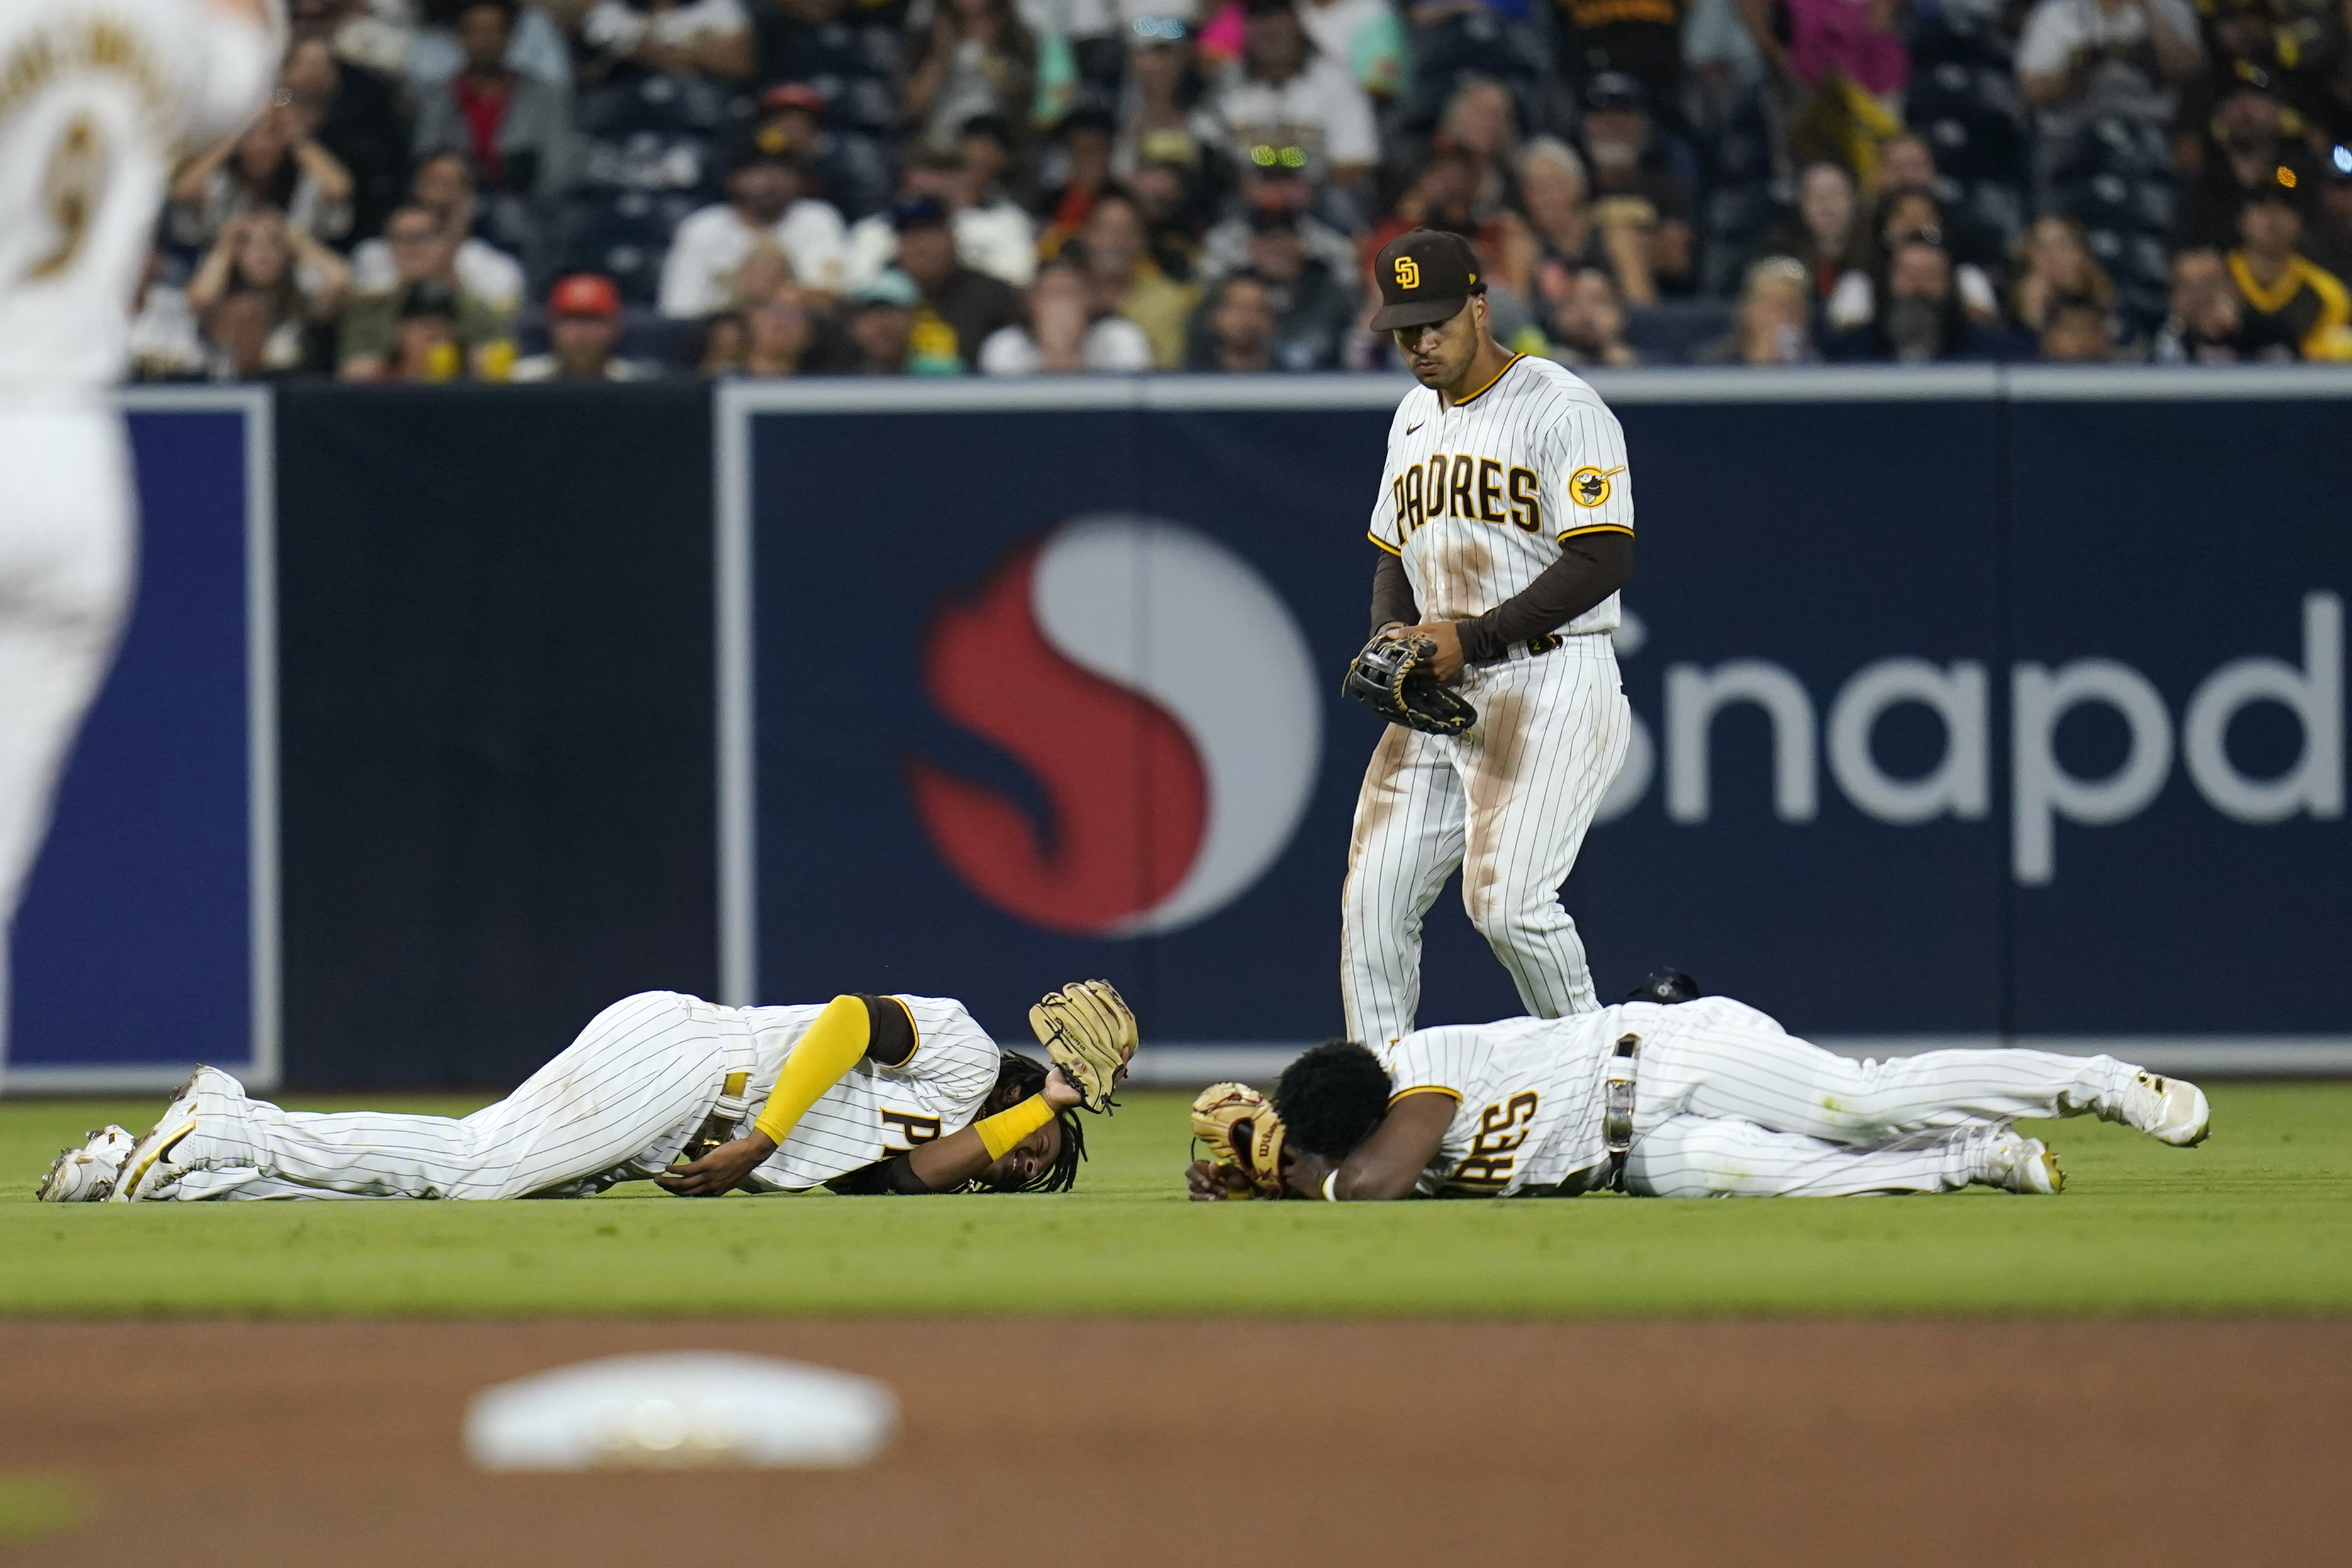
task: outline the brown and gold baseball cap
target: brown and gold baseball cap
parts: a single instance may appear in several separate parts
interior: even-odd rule
[[[1472,293],[1481,291],[1480,265],[1467,242],[1456,234],[1416,227],[1391,241],[1379,253],[1372,269],[1384,303],[1370,322],[1372,330],[1384,331],[1444,321],[1457,313]]]

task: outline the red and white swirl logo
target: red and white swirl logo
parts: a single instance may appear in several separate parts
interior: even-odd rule
[[[942,603],[926,629],[922,661],[928,694],[945,717],[1008,753],[1034,775],[1045,802],[1044,821],[996,791],[911,756],[905,766],[918,816],[940,856],[989,904],[1044,928],[1113,937],[1172,931],[1211,915],[1251,887],[1289,843],[1317,777],[1322,718],[1315,672],[1304,637],[1282,600],[1255,570],[1222,545],[1182,525],[1127,515],[1099,514],[1076,518],[1017,545],[969,595]]]

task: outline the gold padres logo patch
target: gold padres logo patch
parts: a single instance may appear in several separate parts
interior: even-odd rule
[[[1596,465],[1587,465],[1574,471],[1570,477],[1569,486],[1570,496],[1575,505],[1584,507],[1597,507],[1606,503],[1613,492],[1613,476],[1622,471],[1622,466],[1604,470]]]
[[[1412,256],[1398,256],[1394,263],[1394,274],[1398,285],[1404,289],[1418,288],[1421,275],[1417,263]]]

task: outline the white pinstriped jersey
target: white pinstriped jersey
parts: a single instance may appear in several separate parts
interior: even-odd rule
[[[892,1068],[862,1060],[813,1105],[771,1157],[754,1171],[754,1182],[773,1190],[805,1190],[969,1125],[999,1079],[1000,1047],[956,999],[903,996],[917,1031],[917,1049],[903,1066]],[[785,1059],[824,1009],[824,1004],[742,1009],[752,1032],[758,1064],[750,1090],[751,1117],[755,1120],[781,1074]]]
[[[184,144],[210,142],[235,131],[263,107],[276,63],[276,46],[261,26],[198,0],[0,0],[0,389],[35,388],[72,396],[117,381],[128,348],[127,309],[146,259],[168,170]]]
[[[1416,1189],[1427,1197],[1505,1197],[1542,1190],[1605,1163],[1603,1080],[1616,1040],[1630,1029],[1643,1032],[1656,1008],[1654,1004],[1625,1004],[1559,1019],[1523,1018],[1480,1025],[1438,1027],[1408,1034],[1393,1049],[1389,1064],[1396,1096],[1433,1089],[1455,1098],[1458,1108]]]
[[[1368,527],[1371,542],[1401,557],[1423,621],[1474,619],[1526,589],[1559,557],[1561,541],[1585,531],[1633,531],[1633,507],[1622,426],[1595,391],[1573,372],[1548,360],[1518,355],[1484,389],[1448,409],[1434,390],[1418,386],[1402,399],[1392,421],[1380,493]],[[1619,601],[1614,593],[1560,629],[1570,634],[1612,631],[1620,624]]]

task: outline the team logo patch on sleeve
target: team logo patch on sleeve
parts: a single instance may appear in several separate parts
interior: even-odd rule
[[[1571,500],[1579,507],[1591,508],[1605,504],[1613,493],[1613,476],[1622,471],[1622,466],[1605,470],[1596,465],[1586,465],[1574,471],[1570,477],[1569,490]]]

